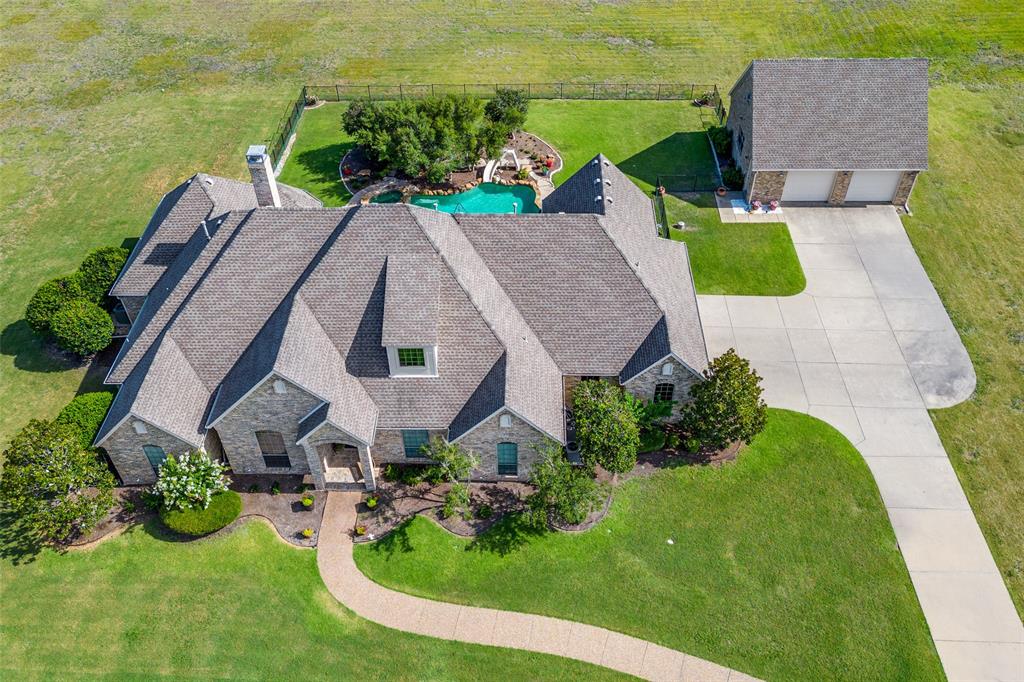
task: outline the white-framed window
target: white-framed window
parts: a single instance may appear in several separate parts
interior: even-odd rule
[[[285,394],[287,391],[287,386],[286,382],[280,379],[278,379],[273,382],[273,389],[276,394]]]
[[[661,371],[662,376],[669,376],[673,375],[674,369],[674,363],[668,362],[662,366]]]
[[[390,373],[392,377],[415,376],[437,376],[437,351],[435,346],[409,347],[387,346],[387,353]]]
[[[148,433],[148,429],[145,423],[137,420],[133,422],[133,427],[136,434],[143,435]]]
[[[500,427],[505,428],[510,428],[512,425],[512,419],[511,415],[507,414],[502,414],[499,419],[499,423]]]

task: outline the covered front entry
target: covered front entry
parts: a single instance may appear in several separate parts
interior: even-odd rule
[[[357,484],[361,487],[365,478],[363,471],[358,448],[349,444],[339,443],[327,443],[316,446],[323,468],[325,483],[330,487],[341,487],[347,484]]]

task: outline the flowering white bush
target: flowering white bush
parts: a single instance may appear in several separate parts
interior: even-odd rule
[[[159,466],[158,479],[153,488],[153,492],[161,497],[165,508],[183,510],[188,509],[207,508],[213,495],[227,490],[228,481],[222,473],[227,469],[201,452],[184,453],[178,458],[171,455]]]

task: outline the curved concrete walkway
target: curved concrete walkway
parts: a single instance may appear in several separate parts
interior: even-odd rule
[[[969,358],[894,209],[885,205],[862,208],[785,208],[785,217],[808,282],[803,294],[787,297],[698,296],[709,355],[715,356],[732,346],[763,375],[768,404],[811,414],[835,426],[857,446],[873,473],[949,680],[1024,680],[1024,628],[926,409],[956,405],[970,397],[975,387],[975,374]]]
[[[317,561],[322,578],[329,591],[336,599],[361,617],[398,630],[449,640],[533,651],[581,660],[646,679],[679,682],[749,682],[756,678],[662,646],[602,628],[544,616],[438,602],[390,590],[368,579],[354,564],[350,534],[355,522],[355,509],[361,497],[357,492],[331,492],[328,497],[320,533]]]

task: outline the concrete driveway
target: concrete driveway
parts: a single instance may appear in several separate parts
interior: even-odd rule
[[[859,448],[875,477],[949,680],[1024,680],[1024,629],[926,409],[956,405],[970,397],[977,381],[971,362],[894,209],[888,205],[862,208],[785,208],[786,219],[808,282],[804,293],[789,297],[701,296],[697,297],[709,353],[713,357],[731,347],[750,361],[764,378],[765,396],[770,405],[808,413],[835,426]]]

